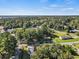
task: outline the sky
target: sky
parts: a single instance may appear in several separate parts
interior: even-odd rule
[[[0,0],[0,15],[79,15],[79,0]]]

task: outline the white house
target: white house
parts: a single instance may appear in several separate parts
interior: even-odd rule
[[[31,55],[32,55],[34,51],[34,46],[28,46],[30,56]]]
[[[0,33],[4,33],[5,32],[4,27],[5,26],[0,26]]]
[[[69,31],[74,33],[76,32],[79,32],[79,30],[75,29]]]

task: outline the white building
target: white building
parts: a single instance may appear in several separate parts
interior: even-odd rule
[[[0,26],[0,33],[4,33],[5,32],[4,27],[5,26]]]
[[[28,46],[30,56],[31,55],[32,55],[34,51],[34,46]]]

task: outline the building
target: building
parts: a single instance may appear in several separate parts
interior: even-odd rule
[[[79,32],[79,30],[75,29],[68,31],[71,33]]]
[[[28,52],[31,56],[34,52],[34,46],[28,46],[28,47],[29,52]]]
[[[13,32],[14,29],[6,29],[5,31],[10,33]]]
[[[0,33],[4,33],[5,31],[4,26],[0,26]]]
[[[63,40],[74,39],[70,36],[60,36],[59,38]]]

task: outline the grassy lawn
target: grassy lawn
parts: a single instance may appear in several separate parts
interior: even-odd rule
[[[54,41],[54,42],[59,43],[70,42],[74,42],[79,41],[79,37],[73,39],[63,40],[58,37],[63,36],[69,36],[66,34],[68,34],[73,37],[76,37],[76,34],[64,32],[56,31],[54,34],[57,36],[59,36],[55,38]]]
[[[79,44],[74,44],[74,47],[79,49]]]
[[[79,56],[74,56],[75,59],[79,59]]]
[[[63,36],[68,34],[65,32],[56,32],[55,35],[59,36]]]
[[[54,42],[59,43],[70,42],[74,42],[79,41],[79,38],[71,39],[67,40],[63,40],[58,38],[56,38],[55,37]]]

